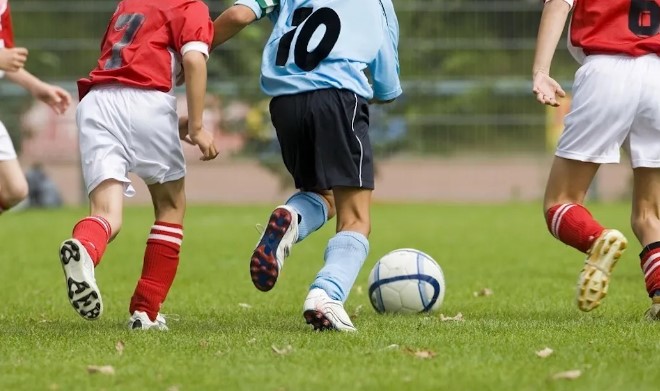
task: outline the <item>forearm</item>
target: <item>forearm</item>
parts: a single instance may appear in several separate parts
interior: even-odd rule
[[[240,5],[235,5],[223,12],[214,22],[214,38],[211,46],[211,50],[223,43],[235,35],[252,22],[256,20],[256,16],[250,8]]]
[[[570,11],[570,7],[564,0],[551,0],[545,4],[541,18],[537,39],[533,68],[533,75],[538,72],[549,73],[553,57],[564,28],[566,20]]]
[[[6,72],[5,77],[9,80],[19,85],[24,88],[31,93],[34,94],[35,92],[43,83],[42,81],[24,69],[22,68],[17,71],[13,72]]]
[[[186,95],[188,112],[188,130],[200,130],[202,127],[202,120],[207,82],[207,73],[206,60],[203,54],[199,52],[187,52],[183,59],[185,72]]]

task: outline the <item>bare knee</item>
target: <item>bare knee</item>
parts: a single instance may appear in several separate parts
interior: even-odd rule
[[[7,184],[1,189],[0,194],[2,206],[6,208],[10,208],[16,205],[22,201],[27,198],[29,191],[27,183],[28,182],[22,181],[18,182],[12,183]]]

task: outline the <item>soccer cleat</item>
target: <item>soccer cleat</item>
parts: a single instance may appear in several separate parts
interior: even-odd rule
[[[335,330],[347,332],[353,332],[357,331],[350,319],[343,306],[343,303],[337,300],[332,300],[325,291],[319,288],[313,288],[308,294],[304,304],[304,310],[303,315],[307,323],[312,325],[315,330],[323,331],[324,330]]]
[[[148,330],[153,329],[163,331],[168,331],[165,318],[159,313],[157,316],[155,321],[151,321],[146,313],[141,311],[135,311],[128,321],[128,326],[129,330]]]
[[[588,252],[588,255],[578,280],[577,299],[577,304],[580,310],[587,312],[596,308],[600,305],[600,301],[606,296],[608,288],[610,274],[627,246],[627,240],[620,231],[607,229],[603,231],[599,237],[595,240]]]
[[[656,321],[660,320],[660,296],[655,295],[652,299],[652,304],[650,308],[646,311],[645,316],[648,320]]]
[[[59,254],[67,286],[67,291],[69,300],[75,311],[79,313],[82,317],[88,320],[94,320],[101,316],[103,309],[103,305],[101,295],[95,280],[94,271],[94,265],[92,260],[84,246],[77,239],[68,239],[61,244]]]
[[[285,258],[290,254],[291,248],[298,238],[298,214],[289,206],[283,205],[277,207],[272,213],[265,229],[252,255],[250,265],[250,271],[253,284],[258,289],[265,292],[271,290],[274,286],[278,278],[280,270],[282,269]]]

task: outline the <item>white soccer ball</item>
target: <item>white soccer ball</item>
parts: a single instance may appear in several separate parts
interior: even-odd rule
[[[409,313],[430,312],[438,309],[443,302],[445,293],[445,279],[441,268],[434,259],[427,254],[415,249],[405,248],[395,250],[383,256],[373,267],[368,280],[370,301],[375,310],[380,313],[386,312],[397,313]]]

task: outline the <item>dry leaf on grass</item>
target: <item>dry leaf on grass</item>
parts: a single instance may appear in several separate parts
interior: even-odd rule
[[[120,340],[116,343],[115,348],[116,350],[119,355],[122,355],[124,351],[125,345],[123,341]]]
[[[484,288],[478,291],[474,292],[473,293],[474,297],[485,297],[490,296],[494,294],[493,290],[489,288]]]
[[[541,358],[546,358],[553,354],[554,350],[548,347],[545,347],[545,348],[541,350],[536,352],[536,355]]]
[[[362,310],[363,306],[364,305],[358,305],[355,309],[351,315],[351,318],[355,318],[359,317],[360,314]]]
[[[109,365],[100,366],[92,365],[87,365],[87,370],[89,374],[95,374],[114,375],[115,373],[115,368]]]
[[[272,345],[271,348],[273,352],[279,355],[285,355],[290,353],[294,350],[293,349],[291,345],[287,345],[281,348],[279,348],[274,345]]]
[[[199,344],[200,348],[204,348],[204,349],[208,347],[209,346],[209,342],[207,340],[203,339],[201,340],[200,340]]]
[[[574,380],[580,377],[583,371],[579,370],[570,370],[568,371],[560,372],[553,375],[552,378],[554,380]]]
[[[400,348],[398,344],[391,344],[384,348],[386,350],[392,350]]]
[[[436,356],[436,353],[432,351],[428,350],[418,350],[409,348],[405,348],[403,351],[416,357],[422,359],[430,359]]]
[[[359,285],[355,287],[356,289],[356,294],[361,295],[363,294],[363,289],[361,285]]]
[[[256,342],[257,341],[256,338],[252,338],[247,341],[248,344],[252,344]]]
[[[440,319],[442,322],[451,321],[464,321],[462,313],[459,312],[458,314],[453,317],[448,317],[443,314],[440,314]]]
[[[174,385],[170,387],[166,390],[169,391],[179,391],[179,387],[180,386]]]
[[[249,309],[253,307],[249,304],[245,303],[238,303],[238,306],[245,309]]]

